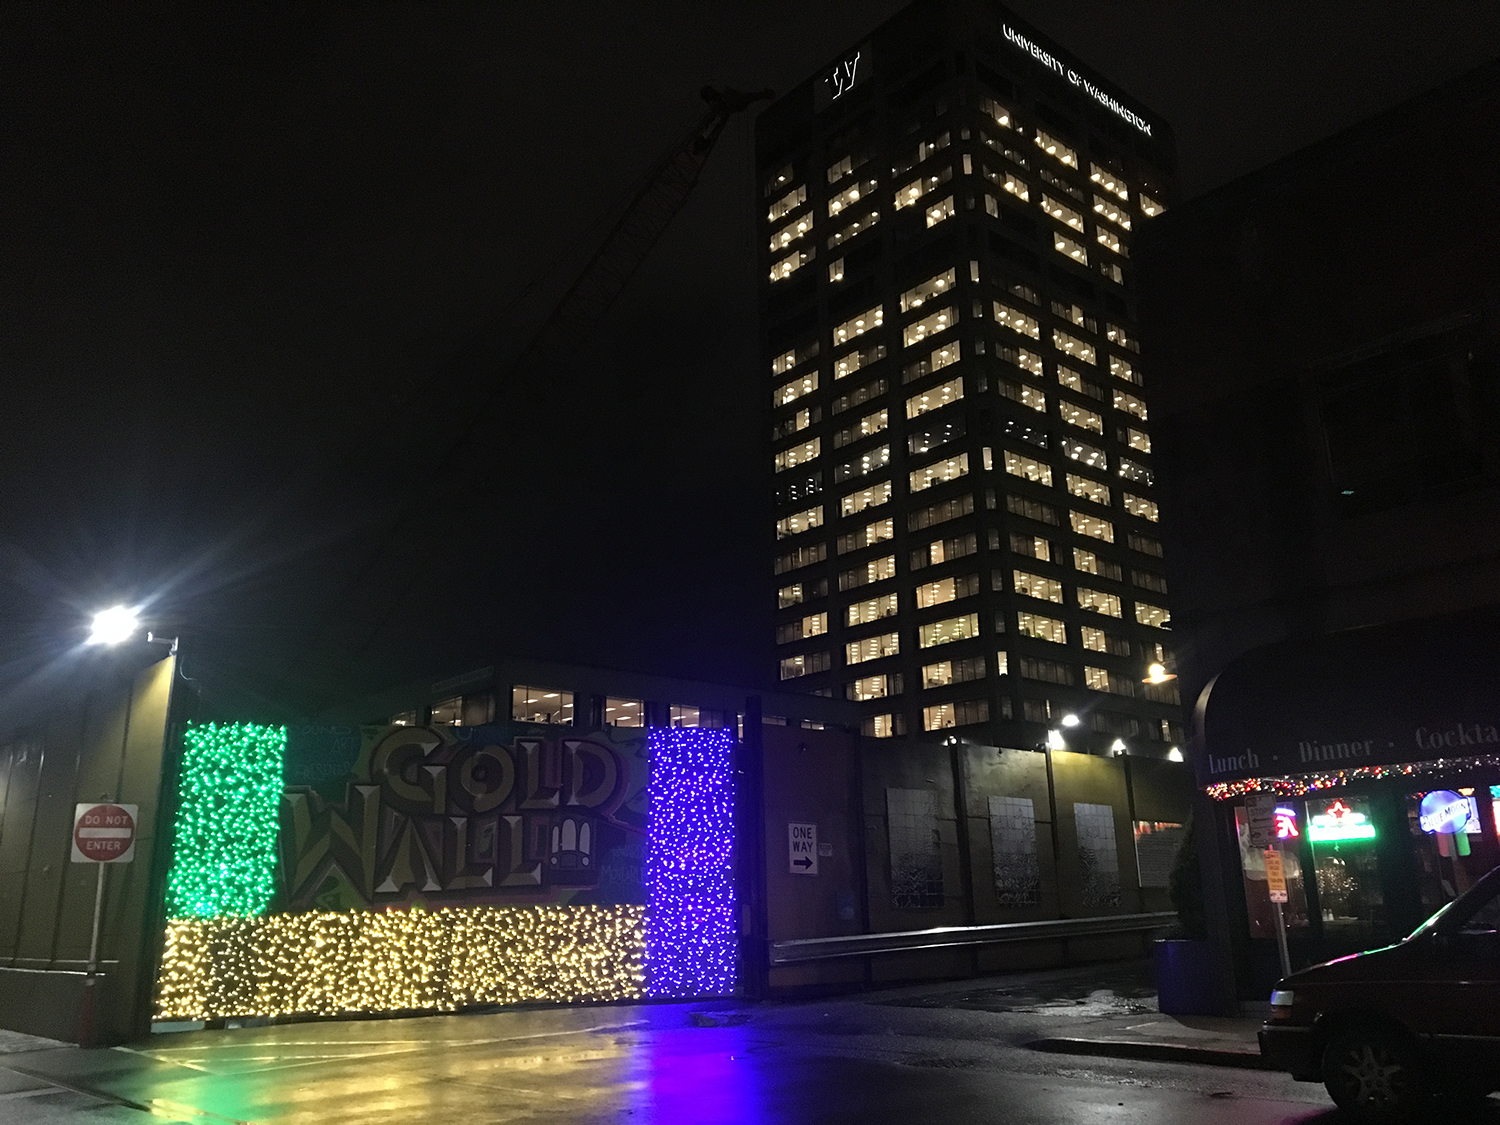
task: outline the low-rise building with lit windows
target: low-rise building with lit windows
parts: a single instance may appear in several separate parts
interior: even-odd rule
[[[1050,738],[1079,750],[1173,755],[1181,737],[1176,686],[1152,665],[1172,666],[1170,608],[1159,533],[1149,409],[1150,362],[1139,353],[1130,242],[1166,206],[1175,155],[1168,124],[996,5],[957,0],[932,0],[911,6],[765,110],[757,125],[770,450],[765,457],[772,496],[778,675],[786,688],[858,702],[868,736],[949,731],[991,745],[1037,748]]]

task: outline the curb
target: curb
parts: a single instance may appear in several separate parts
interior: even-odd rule
[[[1098,1056],[1149,1061],[1180,1062],[1232,1068],[1262,1070],[1275,1069],[1257,1052],[1153,1042],[1085,1039],[1057,1037],[1032,1041],[1026,1045],[1031,1049],[1050,1053]]]

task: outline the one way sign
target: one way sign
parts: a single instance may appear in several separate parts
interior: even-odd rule
[[[817,824],[808,823],[788,823],[789,872],[793,874],[817,876],[818,872]]]

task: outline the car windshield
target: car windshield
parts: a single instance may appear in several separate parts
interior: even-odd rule
[[[1486,927],[1492,926],[1491,918],[1500,910],[1500,868],[1497,868],[1464,894],[1443,906],[1409,935],[1405,940],[1409,941],[1438,929],[1445,919],[1456,912],[1475,914],[1475,921],[1479,921],[1479,915],[1484,915]],[[1484,905],[1475,910],[1476,898],[1485,900]]]

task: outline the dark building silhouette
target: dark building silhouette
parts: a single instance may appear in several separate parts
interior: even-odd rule
[[[1171,131],[1163,120],[996,5],[964,2],[915,3],[774,104],[757,121],[757,155],[763,213],[763,319],[767,351],[768,485],[774,499],[779,677],[787,687],[860,701],[867,733],[877,737],[957,728],[990,745],[1036,748],[1050,738],[1076,749],[1173,755],[1181,734],[1175,684],[1142,684],[1151,664],[1171,664],[1167,586],[1155,495],[1149,366],[1137,342],[1132,239],[1165,208],[1174,161]]]
[[[1144,347],[1153,360],[1153,414],[1183,697],[1196,703],[1192,757],[1214,831],[1204,834],[1220,932],[1234,949],[1241,994],[1259,996],[1277,973],[1263,862],[1248,840],[1242,798],[1251,790],[1284,796],[1293,960],[1315,960],[1401,936],[1499,859],[1493,786],[1499,782],[1495,636],[1500,614],[1500,431],[1496,185],[1500,180],[1500,65],[1491,65],[1177,209],[1154,225],[1138,247]],[[1421,809],[1424,795],[1454,792],[1471,808],[1460,831],[1446,831]]]

